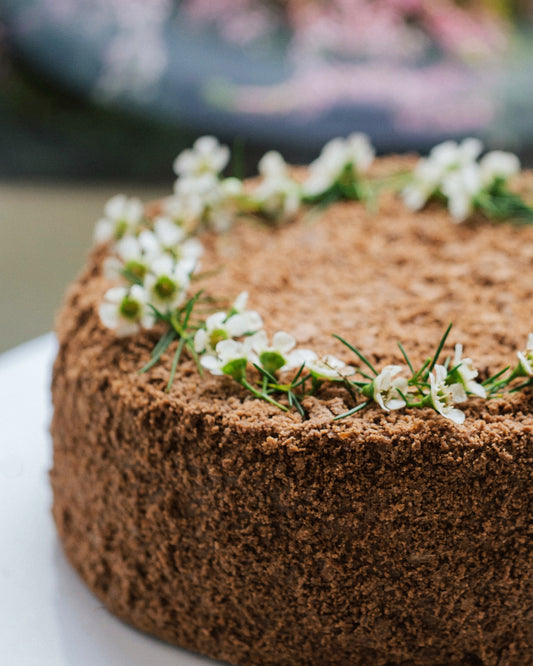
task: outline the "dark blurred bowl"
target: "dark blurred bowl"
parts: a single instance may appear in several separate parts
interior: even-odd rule
[[[516,38],[511,56],[470,63],[434,49],[419,59],[398,63],[367,58],[299,61],[291,47],[291,32],[281,27],[249,42],[231,41],[208,21],[198,22],[166,0],[141,1],[66,0],[3,0],[3,21],[16,52],[35,69],[64,88],[100,105],[122,110],[128,114],[201,133],[213,133],[227,139],[237,137],[251,144],[280,148],[291,158],[310,159],[327,139],[355,131],[368,132],[380,151],[424,150],[442,139],[475,134],[494,144],[526,152],[533,142],[533,125],[531,79],[533,52],[528,39]]]

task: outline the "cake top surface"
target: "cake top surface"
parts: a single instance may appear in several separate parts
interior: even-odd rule
[[[257,218],[237,220],[228,234],[205,230],[198,234],[204,249],[198,286],[221,308],[227,307],[245,289],[249,294],[249,306],[261,314],[266,332],[287,331],[301,347],[312,349],[320,356],[331,353],[348,364],[360,366],[360,361],[334,334],[357,346],[376,368],[407,365],[397,343],[401,342],[415,368],[432,355],[448,324],[454,323],[442,353],[453,359],[455,342],[463,345],[464,355],[473,359],[481,381],[516,361],[516,351],[523,348],[531,327],[528,307],[533,275],[533,227],[491,223],[476,213],[463,224],[453,224],[446,209],[436,200],[415,213],[403,206],[396,191],[386,189],[380,194],[378,212],[363,202],[337,201],[325,208],[300,209],[292,222],[276,226],[266,225]],[[164,322],[121,338],[103,325],[97,313],[104,296],[113,285],[106,267],[110,244],[99,244],[91,254],[86,270],[70,291],[58,322],[58,337],[71,354],[81,375],[88,373],[116,386],[117,391],[144,405],[164,405],[166,410],[182,410],[221,419],[221,423],[242,431],[269,432],[279,441],[323,432],[357,434],[373,432],[376,438],[405,434],[445,431],[474,447],[497,436],[503,443],[517,428],[532,427],[530,391],[511,393],[489,400],[474,397],[462,408],[468,419],[458,426],[427,408],[383,410],[372,400],[364,410],[341,420],[333,420],[355,406],[342,382],[324,382],[313,395],[301,396],[304,418],[296,411],[285,412],[255,397],[231,378],[198,371],[191,354],[183,353],[170,392],[165,392],[177,343],[173,342],[152,369],[139,374],[165,329]],[[377,160],[368,170],[368,178],[380,178],[413,168],[413,158],[396,157]],[[533,177],[522,173],[513,180],[513,188],[527,198],[533,191]],[[148,208],[156,216],[162,212],[160,203]]]

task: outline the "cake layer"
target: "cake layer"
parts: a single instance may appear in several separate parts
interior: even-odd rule
[[[179,645],[234,664],[477,664],[507,666],[533,663],[533,552],[531,519],[533,476],[533,398],[528,390],[491,401],[469,400],[464,425],[455,425],[427,408],[387,413],[372,406],[345,420],[331,420],[351,407],[347,392],[331,386],[304,400],[307,420],[256,399],[227,377],[200,376],[190,358],[181,362],[171,393],[165,393],[174,347],[146,374],[138,374],[158,338],[156,330],[121,339],[103,327],[96,312],[109,283],[102,273],[103,248],[92,253],[87,268],[69,292],[58,320],[59,353],[53,373],[54,515],[67,556],[91,588],[114,613],[137,627]],[[416,364],[432,353],[448,323],[454,324],[446,351],[459,341],[484,376],[514,362],[532,327],[528,305],[533,289],[533,228],[491,224],[480,219],[456,226],[437,205],[417,214],[406,213],[392,194],[385,194],[376,215],[359,203],[336,204],[276,230],[243,220],[226,236],[204,235],[203,271],[218,271],[198,284],[211,296],[230,303],[243,288],[250,292],[250,306],[262,313],[267,331],[286,330],[304,346],[354,362],[333,332],[358,345],[375,365],[403,362],[396,343],[400,340]]]

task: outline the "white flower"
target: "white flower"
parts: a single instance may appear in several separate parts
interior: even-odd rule
[[[243,343],[229,339],[218,342],[216,346],[215,355],[207,354],[201,357],[200,361],[201,365],[214,375],[220,375],[225,374],[230,376],[239,381],[244,378],[248,357],[247,351]]]
[[[145,289],[138,285],[134,285],[130,288],[122,287],[115,287],[107,291],[99,308],[99,315],[102,322],[107,328],[116,329],[117,336],[121,337],[136,334],[141,326],[147,329],[153,327],[154,317],[148,307],[148,295]]]
[[[163,214],[185,230],[190,234],[195,233],[201,219],[204,209],[204,204],[202,198],[199,194],[193,193],[186,194],[182,192],[181,194],[175,194],[163,200],[162,209]],[[181,189],[184,189],[182,184]]]
[[[174,191],[176,196],[185,200],[190,200],[198,210],[199,207],[202,212],[206,205],[210,203],[212,198],[216,198],[216,194],[220,180],[216,174],[210,173],[206,173],[196,176],[188,176],[177,179],[174,185]]]
[[[330,354],[326,355],[320,361],[315,353],[315,358],[310,357],[305,361],[305,365],[311,374],[315,377],[319,379],[340,380],[344,377],[354,374],[355,370],[352,366],[349,366],[336,357]],[[305,352],[308,350],[300,350]]]
[[[194,238],[187,238],[184,230],[170,219],[163,217],[158,217],[155,221],[153,231],[149,230],[144,230],[139,237],[139,242],[145,254],[154,258],[169,253],[177,260],[186,261],[191,265],[190,272],[192,272],[198,260],[204,251],[200,241]]]
[[[522,372],[522,376],[533,376],[533,333],[529,333],[526,349],[524,352],[516,352],[519,360],[519,367]]]
[[[480,161],[480,174],[482,182],[485,187],[490,187],[496,180],[500,179],[505,181],[519,172],[521,167],[519,158],[515,155],[509,152],[499,151],[493,151],[486,154]]]
[[[211,315],[206,319],[205,327],[198,330],[195,335],[194,342],[195,350],[200,353],[214,354],[218,343],[221,341],[230,339],[257,332],[261,328],[263,323],[261,317],[257,312],[244,309],[246,303],[240,311],[233,308],[229,314],[225,312],[217,312]],[[244,299],[241,298],[241,306]]]
[[[180,305],[184,301],[190,281],[190,274],[191,266],[190,262],[177,262],[169,255],[162,255],[151,263],[150,272],[145,279],[145,287],[150,295],[150,302],[159,309],[170,310]]]
[[[194,347],[196,352],[201,353],[215,354],[216,345],[223,340],[229,339],[233,337],[232,333],[227,329],[229,328],[226,324],[227,316],[227,312],[218,312],[211,315],[206,319],[205,328],[201,328],[196,331],[194,339]]]
[[[140,200],[136,198],[129,198],[124,195],[120,194],[110,199],[106,204],[104,208],[104,217],[97,222],[95,228],[94,237],[95,243],[104,243],[112,239],[118,240],[129,233],[135,233],[139,224],[143,218],[144,210],[143,206]]]
[[[466,138],[460,143],[453,141],[446,141],[432,148],[427,159],[442,169],[443,173],[448,170],[456,169],[475,162],[483,150],[483,144],[477,138]]]
[[[255,190],[253,195],[259,204],[261,209],[269,216],[283,219],[287,219],[293,217],[298,212],[301,201],[301,193],[300,186],[289,178],[267,178]]]
[[[253,196],[260,206],[261,210],[273,217],[290,218],[299,210],[301,199],[301,190],[299,184],[290,177],[287,165],[280,154],[275,151],[270,151],[263,156],[259,163],[259,171],[263,178],[262,182],[254,189]]]
[[[175,172],[178,176],[195,177],[207,174],[213,174],[217,175],[225,168],[229,161],[230,155],[229,147],[220,144],[216,138],[212,136],[203,136],[196,140],[192,149],[185,150],[175,159],[173,167]]]
[[[200,210],[199,221],[204,223],[218,232],[222,232],[228,230],[232,223],[238,210],[239,200],[244,190],[243,182],[236,178],[228,178],[221,180],[213,174],[208,173],[198,177],[189,177],[176,181],[175,190],[177,198],[194,199],[196,209]]]
[[[472,360],[469,358],[462,358],[462,353],[463,349],[462,345],[458,343],[455,347],[454,368],[453,377],[455,380],[456,374],[458,380],[464,387],[467,393],[470,393],[481,398],[486,398],[486,391],[484,387],[474,380],[479,375],[478,371],[474,368]]]
[[[323,148],[319,157],[309,166],[309,176],[303,185],[303,192],[309,196],[316,196],[326,191],[333,186],[347,168],[351,166],[356,176],[366,172],[374,160],[375,152],[367,136],[360,133],[353,133],[346,139],[338,138],[332,139]]]
[[[413,181],[403,189],[402,195],[404,202],[409,209],[414,211],[421,210],[434,193],[438,190],[442,177],[442,168],[437,164],[427,159],[421,159],[417,164],[413,173]]]
[[[421,158],[417,163],[413,172],[412,181],[403,190],[402,197],[407,207],[414,211],[422,209],[429,199],[439,191],[448,196],[444,190],[445,180],[449,179],[454,172],[465,170],[467,175],[459,176],[459,184],[455,184],[454,178],[446,187],[452,187],[454,199],[450,204],[451,213],[458,219],[464,219],[471,211],[471,197],[467,197],[464,193],[463,180],[470,180],[468,175],[473,170],[478,170],[476,160],[482,151],[483,145],[477,138],[467,138],[459,144],[454,141],[446,141],[434,147],[427,158]]]
[[[479,166],[475,163],[463,165],[460,169],[452,171],[443,178],[441,188],[442,192],[448,199],[448,206],[450,213],[455,221],[459,222],[463,221],[473,212],[476,198],[480,193],[483,187],[481,179]]]
[[[451,420],[457,424],[462,424],[465,419],[464,413],[460,410],[454,407],[455,404],[464,402],[467,398],[464,386],[460,383],[447,384],[447,372],[446,367],[436,364],[433,372],[429,374],[430,384],[430,402],[434,409],[443,416]]]
[[[211,200],[206,204],[206,208],[204,212],[204,219],[208,226],[213,229],[218,233],[227,231],[231,226],[236,216],[238,209],[239,200],[243,193],[243,182],[236,178],[226,178],[219,182],[217,187],[211,194]]]
[[[294,337],[287,333],[280,331],[274,334],[271,345],[268,344],[268,339],[265,331],[261,330],[256,333],[245,340],[245,347],[257,355],[259,363],[264,369],[273,374],[280,370],[284,370],[290,359],[289,352],[295,347],[296,343]]]
[[[281,369],[283,372],[291,370],[298,369],[303,365],[318,363],[319,361],[318,355],[313,351],[309,349],[301,349],[295,349],[289,352],[286,364]]]
[[[116,243],[114,249],[118,256],[112,256],[106,257],[103,263],[104,273],[108,279],[115,280],[123,277],[121,272],[126,271],[134,276],[139,280],[143,281],[150,268],[151,263],[156,256],[146,252],[140,242],[139,237],[131,236],[125,236]]]
[[[239,294],[235,300],[231,309],[233,313],[240,313],[246,310],[246,307],[248,300],[249,295],[247,291],[244,291]]]
[[[284,178],[289,176],[288,166],[281,154],[279,152],[272,150],[265,153],[258,163],[258,170],[261,175],[266,178]]]
[[[376,376],[372,382],[373,398],[380,406],[384,410],[388,411],[402,408],[407,404],[401,394],[407,395],[408,387],[408,382],[406,378],[402,377],[397,377],[398,373],[402,371],[403,367],[394,365],[388,365]]]

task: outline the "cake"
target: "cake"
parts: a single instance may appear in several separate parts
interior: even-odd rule
[[[231,664],[469,665],[504,666],[533,664],[533,533],[531,520],[533,468],[533,397],[528,387],[483,399],[474,395],[460,405],[465,420],[448,418],[430,405],[385,409],[375,400],[347,417],[354,404],[345,379],[323,383],[314,394],[300,397],[304,416],[258,398],[230,376],[198,372],[192,353],[183,353],[170,390],[166,391],[178,341],[173,341],[153,366],[141,373],[165,328],[160,321],[119,337],[98,315],[105,295],[114,284],[108,273],[109,242],[95,246],[82,273],[70,288],[56,322],[60,348],[53,372],[53,514],[65,553],[84,581],[113,614],[135,627],[177,645]],[[529,308],[533,287],[533,226],[491,223],[476,211],[464,224],[453,224],[443,203],[434,200],[421,210],[408,210],[393,189],[382,189],[377,212],[359,201],[342,201],[296,213],[295,221],[271,226],[239,217],[226,234],[204,228],[199,237],[203,246],[201,288],[219,303],[229,304],[244,289],[268,331],[288,331],[302,346],[359,368],[361,362],[333,333],[355,346],[374,367],[406,365],[398,341],[415,367],[433,354],[449,323],[454,322],[441,354],[451,356],[458,341],[479,370],[478,383],[509,365],[514,366],[532,328]],[[413,168],[413,158],[395,157],[375,160],[364,175],[375,178]],[[525,198],[533,189],[533,176],[522,173],[512,184]],[[159,201],[144,210],[157,217],[165,207]]]

